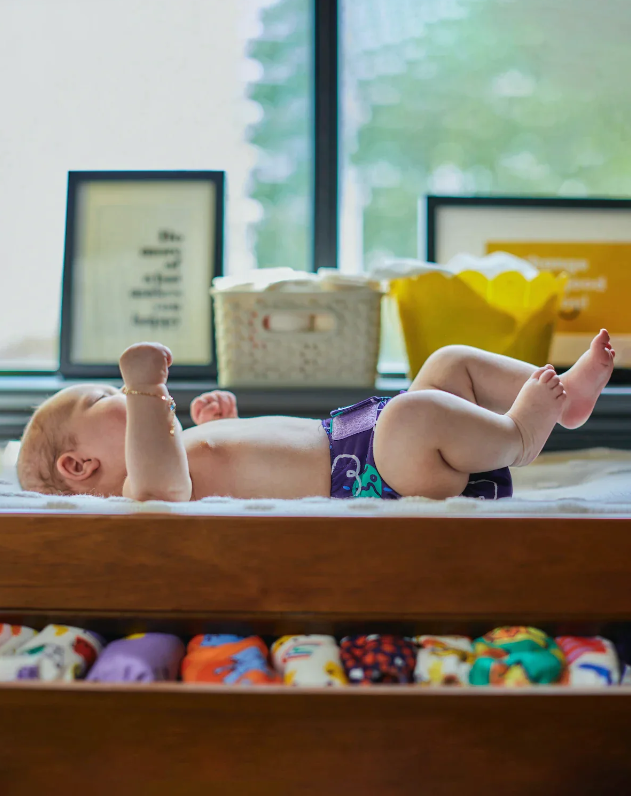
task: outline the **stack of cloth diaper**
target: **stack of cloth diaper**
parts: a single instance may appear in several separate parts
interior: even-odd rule
[[[493,685],[511,687],[538,684],[549,684],[559,682],[566,666],[565,656],[554,640],[542,631],[531,627],[500,627],[475,640],[474,645],[475,659],[470,670],[470,684],[478,686],[483,685]]]
[[[269,652],[263,640],[257,636],[244,637],[228,634],[207,634],[196,636],[188,643],[186,655],[182,663],[182,679],[186,682],[200,682],[235,685],[281,684],[281,678],[269,665]]]
[[[178,678],[180,663],[184,654],[184,643],[174,635],[158,633],[137,634],[105,645],[104,639],[94,632],[66,625],[48,625],[39,634],[31,628],[5,624],[0,626],[0,682],[19,680],[66,681],[83,678],[92,681],[115,682],[139,682],[174,681]]]
[[[407,683],[413,681],[420,686],[488,686],[511,687],[556,684],[574,687],[614,685],[620,683],[620,666],[614,645],[604,638],[563,636],[555,639],[537,628],[517,626],[497,628],[474,640],[464,636],[419,635],[412,638],[378,635],[346,637],[341,640],[341,658],[350,684]]]
[[[620,667],[614,644],[600,637],[561,636],[555,639],[538,629],[531,627],[516,626],[497,628],[474,640],[459,636],[419,636],[414,639],[419,648],[415,672],[415,682],[424,685],[489,686],[513,687],[556,684],[576,687],[613,685],[620,683]]]
[[[139,633],[109,643],[87,677],[88,681],[111,682],[156,682],[177,680],[181,663],[185,650],[183,642],[177,636],[161,633]]]
[[[620,661],[614,643],[602,637],[561,636],[554,638],[537,628],[521,626],[496,628],[475,639],[457,635],[420,635],[412,637],[378,634],[344,636],[339,644],[333,636],[305,634],[279,637],[269,648],[261,637],[226,634],[197,635],[186,645],[176,636],[164,633],[138,633],[106,644],[103,638],[91,631],[64,625],[48,625],[40,633],[28,627],[0,624],[0,682],[19,680],[66,681],[83,678],[93,682],[142,683],[176,681],[233,685],[283,685],[303,687],[337,687],[350,685],[415,684],[425,687],[516,687],[553,684],[574,687],[597,687],[631,683],[631,669]],[[618,640],[623,661],[630,659],[626,647]]]
[[[411,682],[416,662],[416,647],[410,639],[390,635],[372,634],[348,636],[341,640],[341,658],[350,683],[356,685],[389,684],[403,684]]]
[[[103,639],[95,633],[75,627],[50,624],[39,633],[30,628],[18,626],[0,625],[0,681],[4,682],[18,680],[66,681],[84,677],[100,653],[103,647]]]
[[[22,645],[29,641],[36,635],[37,631],[29,627],[17,625],[4,624],[0,624],[0,655],[4,656],[11,655]]]
[[[420,685],[464,686],[469,685],[469,675],[474,658],[472,640],[463,636],[440,636],[423,635],[414,637],[414,641],[418,648],[413,680]]]
[[[562,636],[555,639],[565,657],[567,665],[560,682],[575,687],[592,687],[616,685],[621,681],[620,663],[614,646],[611,641],[600,637],[586,637]]]
[[[271,655],[274,667],[282,677],[284,684],[294,686],[341,686],[349,684],[341,663],[340,650],[334,637],[327,635],[302,635],[298,636],[282,636],[271,646]]]

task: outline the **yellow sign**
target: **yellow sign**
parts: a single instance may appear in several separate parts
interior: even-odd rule
[[[616,365],[629,367],[631,363],[631,313],[629,306],[631,299],[631,243],[572,242],[531,242],[493,241],[486,244],[487,253],[503,251],[527,260],[542,271],[565,272],[570,275],[559,313],[551,356],[557,364],[571,364],[585,347],[585,343],[601,328],[606,327],[611,334],[617,350]]]

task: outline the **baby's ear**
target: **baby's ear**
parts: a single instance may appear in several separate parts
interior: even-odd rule
[[[100,464],[99,459],[87,459],[74,452],[67,452],[60,455],[56,462],[56,468],[65,480],[77,482],[87,480],[99,468]]]

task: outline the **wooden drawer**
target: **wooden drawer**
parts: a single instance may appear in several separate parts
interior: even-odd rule
[[[581,694],[545,688],[511,693],[428,691],[407,687],[376,687],[372,689],[344,689],[220,688],[180,685],[112,687],[81,684],[63,687],[19,686],[0,688],[0,765],[4,796],[75,793],[178,796],[186,794],[304,794],[308,796],[426,794],[430,796],[501,793],[514,796],[627,793],[630,773],[628,729],[631,712],[631,689]]]
[[[53,620],[88,626],[114,635],[137,630],[170,630],[185,636],[208,629],[276,635],[285,632],[418,631],[482,632],[500,623],[530,623],[565,632],[598,633],[631,620],[631,519],[434,519],[192,518],[161,515],[90,517],[24,514],[0,516],[0,619],[41,625]],[[630,742],[631,688],[620,687],[599,691],[540,688],[514,691],[422,689],[411,686],[335,689],[243,688],[177,684],[111,686],[103,684],[0,684],[0,791],[3,796],[83,792],[138,796],[194,794],[419,795],[507,793],[513,796],[626,793],[631,776]]]
[[[233,619],[252,616],[270,620],[296,615],[326,622],[333,619],[492,620],[543,622],[547,620],[631,620],[631,519],[570,518],[337,518],[193,517],[166,515],[79,516],[75,515],[13,514],[0,516],[0,605],[4,610],[106,612],[119,614],[166,613]]]

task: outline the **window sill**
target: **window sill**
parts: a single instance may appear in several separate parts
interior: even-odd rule
[[[402,377],[378,378],[374,390],[363,388],[325,388],[315,387],[274,389],[254,388],[236,390],[240,414],[244,417],[271,414],[281,414],[320,418],[327,417],[334,408],[352,404],[374,394],[392,396],[407,388],[409,380]],[[590,447],[607,447],[631,449],[631,387],[614,387],[606,388],[599,400],[589,421],[580,429],[573,431],[556,428],[545,450],[574,450]],[[20,437],[33,408],[60,389],[81,382],[48,375],[44,376],[12,376],[0,377],[0,440],[16,439]],[[169,381],[169,388],[178,406],[178,416],[185,427],[189,425],[188,407],[192,399],[202,392],[218,388],[215,383],[174,381]],[[104,383],[117,383],[105,379]]]

